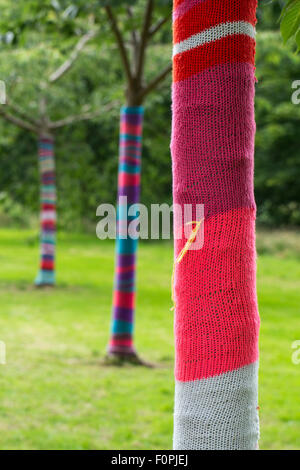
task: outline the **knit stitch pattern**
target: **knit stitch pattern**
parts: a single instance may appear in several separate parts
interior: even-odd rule
[[[195,211],[196,204],[204,204],[204,243],[201,249],[188,251],[176,268],[174,281],[175,303],[175,380],[174,449],[256,449],[258,440],[257,385],[259,319],[256,294],[255,205],[253,185],[254,147],[255,124],[254,117],[254,72],[256,0],[174,0],[173,23],[173,116],[171,145],[173,168],[173,196],[175,209],[191,203]],[[175,240],[175,258],[184,246],[186,239]],[[175,214],[176,223],[181,219]]]
[[[41,187],[40,196],[41,202],[40,223],[41,227],[40,238],[40,269],[34,284],[39,286],[46,285],[53,285],[55,282],[55,254],[56,232],[56,197],[55,176],[54,143],[52,139],[48,137],[41,137],[39,141],[39,163],[41,179]]]
[[[121,111],[120,124],[119,164],[118,181],[117,239],[116,244],[116,269],[113,302],[111,337],[107,351],[112,354],[129,355],[135,354],[133,339],[135,304],[135,285],[136,263],[137,239],[132,239],[128,233],[129,224],[134,221],[135,217],[128,215],[128,210],[132,204],[138,203],[140,198],[141,152],[143,113],[143,107],[138,106],[134,107],[122,107]],[[120,203],[121,197],[126,199],[126,204]]]

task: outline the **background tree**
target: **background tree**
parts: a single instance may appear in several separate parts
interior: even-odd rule
[[[289,39],[296,43],[298,53],[300,50],[300,0],[287,0],[284,4],[281,14],[280,19],[280,30],[285,44]]]
[[[91,21],[89,32],[81,35],[69,55],[55,71],[47,75],[44,69],[49,69],[54,62],[58,62],[58,56],[53,62],[53,50],[51,51],[48,37],[44,36],[44,43],[32,46],[38,36],[27,32],[25,41],[30,44],[30,52],[26,49],[26,59],[23,53],[23,49],[15,49],[10,62],[16,61],[8,73],[10,80],[5,80],[9,83],[7,103],[0,108],[0,114],[8,121],[27,131],[35,133],[38,137],[41,189],[41,228],[40,247],[41,255],[40,270],[35,282],[36,286],[44,286],[55,285],[55,243],[56,221],[56,196],[54,150],[54,134],[58,129],[80,121],[92,119],[100,114],[100,110],[93,111],[88,103],[80,104],[72,99],[72,108],[77,112],[52,121],[50,117],[49,102],[55,103],[56,107],[61,108],[59,88],[57,84],[73,67],[85,45],[96,35],[96,29]],[[27,76],[19,75],[17,71],[21,64],[22,59],[27,61]],[[16,88],[22,89],[22,94],[26,96],[21,101],[25,102],[24,108],[19,104],[18,93],[15,93]],[[32,64],[36,61],[35,66],[40,69],[40,73],[32,80],[31,71],[37,68]],[[31,93],[34,87],[34,96],[33,100]],[[46,44],[48,48],[46,53],[44,48]],[[41,33],[38,37],[40,43],[41,39]],[[30,96],[30,101],[25,99]]]
[[[299,124],[299,106],[291,101],[292,94],[296,91],[291,85],[299,79],[300,56],[293,54],[293,40],[282,47],[278,20],[283,2],[265,0],[258,5],[256,74],[259,81],[256,97],[256,169],[255,188],[258,211],[257,216],[258,223],[270,227],[297,226],[300,222],[300,202],[296,183],[300,177],[297,136]],[[114,107],[109,113],[105,113],[96,120],[78,122],[60,129],[56,136],[56,162],[58,173],[65,176],[57,179],[59,220],[57,225],[65,230],[86,230],[94,232],[96,223],[95,208],[102,202],[115,203],[116,174],[118,165],[116,150],[117,129],[114,125],[118,112]],[[107,100],[123,100],[123,74],[117,47],[109,32],[109,22],[105,22],[104,9],[99,9],[99,1],[90,14],[102,13],[98,25],[103,31],[100,52],[93,40],[65,78],[61,80],[48,101],[48,109],[53,119],[62,119],[65,112],[71,114],[88,102],[92,93],[96,108]],[[0,205],[1,218],[5,223],[35,226],[38,207],[36,198],[38,181],[35,152],[36,143],[33,134],[0,120],[0,186],[1,190]],[[143,169],[141,177],[141,201],[146,205],[165,202],[171,204],[171,185],[170,160],[168,140],[170,135],[170,74],[160,85],[159,93],[150,93],[147,98],[147,114],[149,118],[144,121],[143,152]],[[38,86],[36,76],[40,76],[47,67],[45,54],[41,52],[40,57],[43,65],[39,65],[37,47],[24,42],[18,27],[13,26],[20,16],[20,5],[29,3],[25,1],[2,3],[0,55],[1,59],[1,79],[6,81],[9,95],[12,91],[17,101],[33,115],[39,111],[34,107]],[[48,23],[51,34],[51,49],[49,74],[64,61],[74,45],[77,35],[86,32],[86,18],[82,18],[82,30],[78,21],[82,8],[79,3],[77,16],[71,20],[65,12],[71,2],[58,2],[62,4],[60,13],[51,6]],[[146,80],[150,81],[168,62],[171,55],[168,27],[167,23],[154,38],[156,40],[151,48],[151,61],[145,69]],[[39,18],[43,10],[33,3],[28,9],[26,22],[33,31],[31,13]],[[17,74],[24,77],[23,82],[15,81]],[[40,23],[35,22],[35,28],[43,29]],[[43,42],[47,54],[48,43]],[[277,191],[284,184],[284,191]]]
[[[136,261],[137,240],[129,236],[123,239],[121,232],[127,234],[129,223],[133,222],[136,216],[128,216],[127,206],[138,203],[140,199],[140,187],[142,132],[144,110],[142,106],[146,98],[151,91],[155,90],[170,72],[172,67],[169,60],[158,75],[154,76],[150,81],[146,81],[144,72],[148,49],[156,35],[160,33],[164,25],[171,19],[171,6],[169,2],[162,2],[151,0],[145,2],[136,2],[134,8],[130,6],[124,6],[118,9],[112,7],[112,2],[106,2],[104,7],[118,48],[126,81],[125,92],[125,106],[121,109],[120,128],[120,148],[118,182],[118,225],[116,247],[116,269],[113,305],[111,339],[108,348],[108,355],[121,360],[127,360],[141,362],[137,355],[133,342],[133,338],[135,303],[135,291]]]
[[[280,3],[266,1],[258,5],[256,76],[258,80],[256,99],[256,169],[255,188],[258,211],[257,222],[266,227],[300,226],[300,201],[296,186],[300,176],[297,135],[299,124],[299,105],[293,103],[291,97],[297,90],[291,85],[299,79],[300,56],[293,53],[295,48],[292,39],[284,47],[279,30]],[[115,176],[118,166],[116,151],[117,129],[115,125],[118,113],[117,108],[113,108],[109,113],[104,113],[96,120],[79,122],[62,128],[55,134],[57,171],[64,176],[57,179],[58,205],[58,229],[94,232],[96,223],[95,208],[102,202],[115,203],[116,180]],[[116,45],[109,31],[109,23],[97,1],[97,8],[87,14],[101,13],[96,20],[103,33],[101,37],[101,52],[94,41],[89,42],[79,60],[57,86],[52,86],[53,93],[48,101],[48,109],[53,119],[63,119],[65,113],[73,114],[91,99],[100,108],[103,102],[124,100],[124,88],[122,67]],[[40,66],[36,45],[31,49],[22,40],[13,26],[13,19],[19,17],[14,3],[9,2],[0,19],[8,20],[3,26],[0,47],[1,64],[0,79],[7,81],[8,93],[13,92],[16,101],[33,115],[39,111],[34,105],[38,88],[37,76],[41,76],[47,66],[45,52],[52,65],[48,73],[65,60],[76,41],[76,35],[86,32],[86,18],[82,18],[84,29],[80,29],[77,18],[63,20],[61,28],[52,26],[51,41],[51,55],[46,42],[40,56],[43,65]],[[36,143],[33,134],[0,119],[0,206],[1,220],[12,225],[36,226],[38,179],[35,151]],[[147,205],[164,202],[171,204],[172,199],[169,144],[170,130],[170,75],[160,84],[159,93],[150,93],[147,98],[147,115],[149,119],[144,120],[143,145],[143,169],[141,177],[141,201]],[[145,69],[146,80],[151,81],[168,62],[172,54],[167,23],[154,38],[156,40],[151,48],[151,61]],[[15,81],[16,74],[24,77],[23,82]],[[285,191],[277,191],[283,184]],[[52,9],[52,14],[56,15],[56,10]],[[81,14],[80,7],[77,16]]]

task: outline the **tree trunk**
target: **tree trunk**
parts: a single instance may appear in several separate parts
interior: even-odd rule
[[[56,196],[55,175],[54,142],[52,137],[43,135],[39,137],[39,157],[40,179],[41,188],[40,189],[40,211],[40,225],[41,229],[40,236],[40,270],[34,283],[38,286],[53,286],[55,283],[55,254],[56,232]]]
[[[186,204],[196,204],[204,204],[204,243],[201,249],[188,251],[176,268],[174,284],[175,294],[175,343],[176,355],[175,378],[174,449],[256,449],[259,434],[257,395],[258,345],[259,320],[256,297],[255,206],[253,187],[253,163],[255,124],[254,119],[254,86],[255,22],[256,0],[188,1],[174,0],[173,118],[172,149],[174,202],[182,207]],[[175,240],[175,256],[185,247],[186,239]]]
[[[128,106],[121,109],[120,126],[119,164],[118,181],[118,224],[116,246],[116,265],[112,320],[111,338],[109,343],[108,350],[109,355],[113,355],[125,359],[131,356],[136,356],[133,340],[135,305],[135,285],[137,240],[133,239],[129,236],[125,238],[122,234],[126,233],[129,224],[135,217],[127,217],[125,213],[125,207],[121,202],[120,197],[126,197],[128,206],[139,202],[140,192],[141,150],[143,111],[143,107],[139,106]],[[123,221],[126,216],[127,223]]]

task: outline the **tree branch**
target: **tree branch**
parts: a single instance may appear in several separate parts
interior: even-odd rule
[[[136,30],[135,29],[131,31],[131,35],[133,50],[133,74],[136,74],[137,67],[137,63],[139,46],[139,38]],[[128,18],[132,19],[133,17],[132,7],[128,5],[127,10]]]
[[[150,26],[149,33],[149,37],[151,37],[156,34],[155,33],[159,31],[161,27],[169,21],[170,17],[166,16],[168,17],[162,18],[155,24],[151,27]]]
[[[151,81],[148,85],[144,87],[139,96],[140,99],[142,99],[149,93],[157,87],[161,81],[165,79],[168,74],[172,71],[172,63],[170,63],[160,74]]]
[[[132,49],[133,54],[132,55],[133,59],[132,70],[133,75],[135,75],[137,70],[138,55],[139,47],[139,38],[136,30],[132,30],[131,33],[132,42],[130,43],[132,46],[133,51]],[[133,19],[133,13],[132,8],[133,7],[129,6],[127,8],[127,12],[129,19]]]
[[[147,5],[145,11],[144,20],[139,47],[139,52],[138,56],[137,65],[136,77],[138,82],[141,82],[143,72],[145,56],[145,53],[147,45],[147,41],[149,37],[149,30],[151,22],[153,7],[153,0],[148,0]]]
[[[73,124],[73,123],[82,121],[94,119],[94,118],[98,117],[105,112],[110,110],[117,104],[116,102],[112,102],[105,106],[100,110],[95,111],[87,112],[81,114],[69,116],[61,120],[55,121],[50,121],[49,125],[49,129],[56,129],[69,125]]]
[[[9,99],[7,99],[6,106],[8,107],[23,119],[28,122],[32,124],[36,127],[40,126],[39,125],[39,122],[33,118],[29,115],[28,115],[26,111],[18,105],[17,105]]]
[[[129,61],[126,49],[125,43],[123,37],[119,28],[114,14],[113,11],[110,6],[105,6],[105,9],[111,24],[111,27],[116,39],[119,50],[124,67],[126,76],[129,83],[133,82],[132,81],[132,75]]]
[[[131,32],[132,42],[135,48],[139,47],[138,46],[138,39],[137,32],[138,31],[134,30]],[[132,7],[128,5],[127,9],[128,16],[131,20],[133,17]]]
[[[23,129],[31,131],[35,133],[38,133],[38,128],[33,125],[25,120],[17,117],[11,114],[6,112],[3,106],[1,106],[0,109],[0,115],[2,115],[4,119]]]
[[[69,58],[55,71],[50,75],[49,80],[50,83],[56,82],[58,80],[71,68],[77,59],[79,57],[80,53],[88,41],[89,41],[96,35],[96,31],[92,30],[94,31],[90,31],[81,37],[80,39],[77,43]]]

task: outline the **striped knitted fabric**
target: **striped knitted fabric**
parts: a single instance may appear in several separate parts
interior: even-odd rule
[[[54,143],[52,139],[48,137],[41,137],[39,141],[39,162],[41,182],[41,207],[40,222],[41,226],[40,241],[40,254],[41,258],[40,263],[40,271],[34,283],[39,286],[48,285],[53,285],[55,282],[55,246],[56,224],[56,195],[55,178]]]
[[[257,385],[259,320],[256,295],[255,206],[253,187],[253,163],[255,126],[254,115],[254,73],[256,0],[174,0],[173,21],[174,52],[173,59],[173,121],[172,130],[173,192],[174,202],[182,207],[186,204],[204,204],[204,243],[202,249],[188,251],[176,269],[174,284],[175,294],[175,344],[176,354],[175,377],[174,449],[256,449],[258,441]],[[185,245],[187,239],[175,240],[175,257]]]
[[[134,316],[135,306],[135,282],[136,260],[137,240],[127,236],[128,225],[136,217],[127,217],[127,204],[129,209],[132,204],[139,202],[140,194],[141,150],[143,111],[143,107],[122,107],[121,112],[119,158],[118,189],[118,225],[116,245],[116,267],[113,306],[111,339],[108,348],[109,354],[126,355],[134,355],[135,351],[133,343]],[[127,198],[123,204],[120,197]]]

